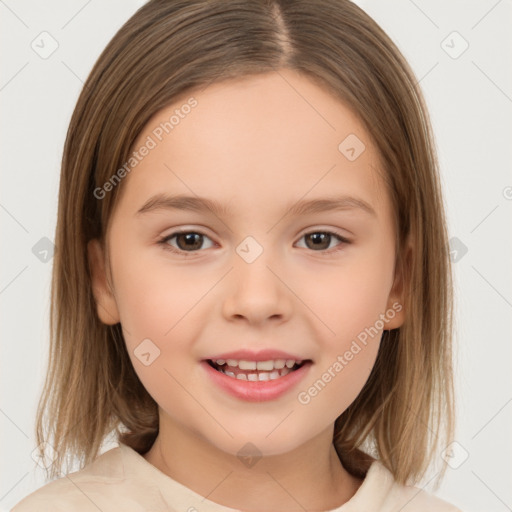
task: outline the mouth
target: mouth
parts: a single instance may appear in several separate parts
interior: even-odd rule
[[[309,359],[301,360],[286,359],[281,359],[262,361],[236,360],[232,359],[216,359],[218,360],[207,359],[206,362],[215,370],[225,375],[234,379],[257,382],[258,381],[266,381],[277,380],[287,375],[296,371],[308,363],[313,362]]]

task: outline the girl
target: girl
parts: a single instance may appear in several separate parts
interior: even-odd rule
[[[428,114],[414,76],[398,49],[371,18],[347,0],[151,0],[122,27],[103,52],[87,80],[71,121],[63,155],[53,279],[49,370],[37,418],[38,449],[52,481],[22,500],[14,511],[51,510],[366,511],[456,511],[456,507],[414,486],[452,439],[454,424],[451,360],[452,288],[445,216]],[[61,477],[66,456],[80,458],[80,470]],[[119,445],[100,454],[104,440],[111,434]]]

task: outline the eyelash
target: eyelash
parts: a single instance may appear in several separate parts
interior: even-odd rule
[[[167,242],[178,235],[183,234],[197,234],[204,237],[209,238],[207,235],[199,231],[188,230],[184,230],[180,231],[176,231],[159,239],[158,244],[162,245],[164,249],[176,254],[183,255],[187,257],[195,253],[201,252],[201,250],[187,251],[175,248],[168,244]],[[324,230],[310,231],[301,236],[301,239],[309,235],[321,233],[331,236],[337,239],[341,242],[337,247],[350,244],[351,241],[340,235],[335,232]],[[323,255],[328,256],[341,250],[341,248],[333,248],[326,250],[321,250],[317,251],[311,250],[313,252],[317,252]]]

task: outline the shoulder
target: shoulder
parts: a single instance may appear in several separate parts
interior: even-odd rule
[[[389,512],[397,510],[397,505],[402,512],[462,512],[459,508],[448,502],[420,488],[409,486],[404,486],[396,484],[396,486],[390,494],[387,503],[390,506],[383,508],[383,511]]]
[[[83,469],[52,481],[44,485],[27,496],[15,505],[11,512],[30,512],[34,511],[43,512],[50,511],[57,512],[73,510],[78,511],[98,511],[108,495],[108,490],[114,491],[124,479],[124,468],[120,448],[116,447],[100,455]]]
[[[416,486],[404,485],[400,484],[395,481],[391,472],[383,465],[379,461],[375,461],[372,465],[360,489],[362,498],[361,505],[366,498],[371,501],[372,509],[381,512],[396,512],[398,509],[401,512],[463,512],[452,504]]]

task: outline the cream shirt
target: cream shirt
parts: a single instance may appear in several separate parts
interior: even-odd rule
[[[169,477],[143,458],[139,453],[124,444],[120,444],[97,457],[94,461],[81,470],[50,482],[33,492],[18,503],[10,512],[161,512],[165,511],[188,512],[235,512],[235,509],[224,506],[209,500]],[[377,460],[371,465],[363,482],[350,501],[328,512],[460,512],[460,510],[434,495],[415,487],[399,485],[394,480],[392,474]],[[265,501],[262,495],[262,510],[265,510]]]

